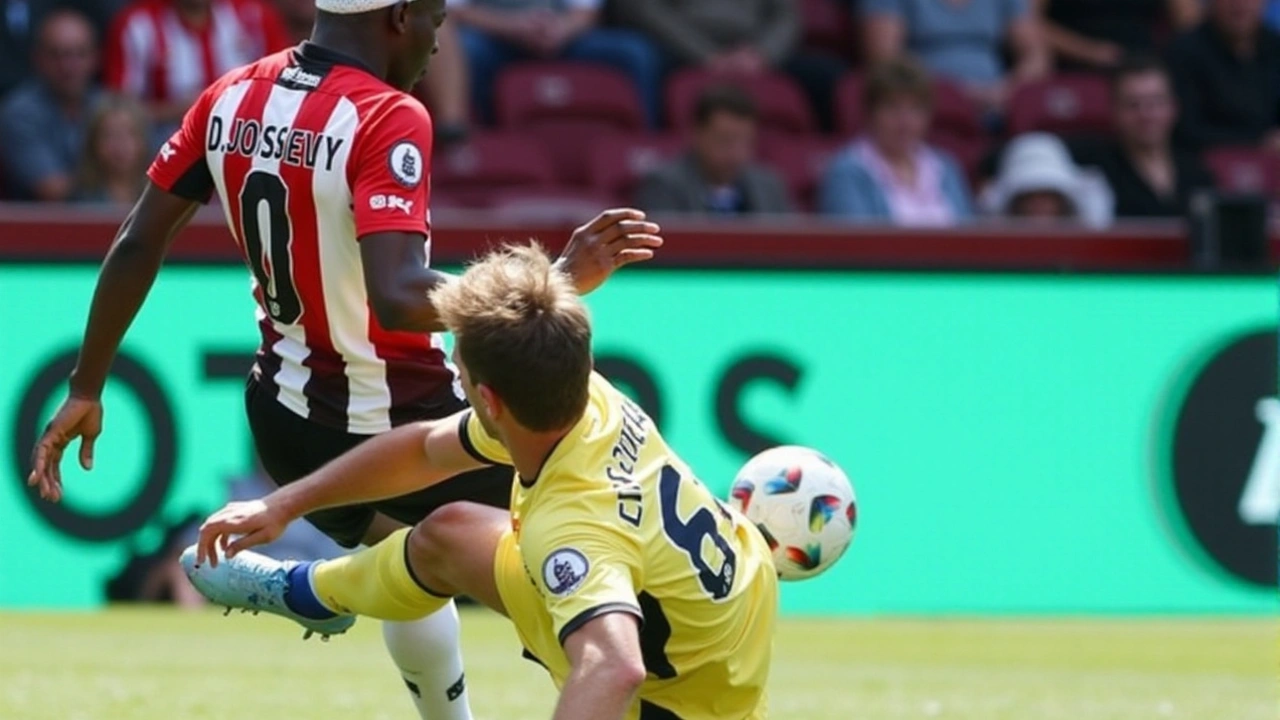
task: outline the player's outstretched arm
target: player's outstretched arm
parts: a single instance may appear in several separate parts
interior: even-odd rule
[[[148,294],[174,236],[188,223],[199,203],[166,192],[149,182],[137,203],[122,225],[101,269],[91,306],[79,358],[70,378],[70,394],[45,430],[34,450],[28,484],[37,488],[44,499],[55,502],[62,498],[60,464],[63,453],[73,440],[81,438],[79,463],[88,471],[92,467],[94,442],[102,429],[102,411],[100,398],[112,361],[125,334]]]
[[[404,495],[441,482],[460,473],[481,467],[482,463],[465,449],[459,437],[460,424],[468,410],[449,418],[403,426],[368,440],[310,475],[255,501],[231,503],[210,517],[201,527],[197,550],[197,561],[217,563],[216,546],[221,546],[229,558],[239,551],[275,540],[290,522],[314,511],[332,507],[370,502]],[[234,535],[242,536],[232,543]]]
[[[571,673],[562,690],[553,720],[622,720],[626,715],[635,694],[647,675],[640,648],[637,618],[629,613],[614,612],[602,615],[591,620],[565,638],[564,649],[572,667]]]
[[[660,228],[656,223],[647,221],[644,211],[628,208],[606,210],[591,221],[575,230],[556,264],[572,278],[579,294],[585,295],[602,285],[614,271],[625,265],[651,259],[656,249],[662,246],[664,240],[659,236]]]
[[[365,283],[371,306],[379,323],[388,330],[418,332],[435,332],[445,330],[428,296],[436,286],[451,279],[449,275],[427,267],[423,236],[408,232],[379,232],[360,237],[360,244]],[[646,221],[644,212],[633,209],[614,209],[603,212],[590,222],[576,229],[557,262],[557,266],[569,274],[580,294],[588,293],[602,285],[615,270],[625,265],[650,259],[663,242],[658,224]]]

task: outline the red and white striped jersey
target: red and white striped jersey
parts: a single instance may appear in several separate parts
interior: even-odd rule
[[[457,403],[452,369],[446,363],[439,336],[382,329],[369,306],[358,239],[373,233],[398,231],[421,234],[429,252],[429,163],[433,129],[427,111],[418,101],[384,83],[355,60],[307,42],[227,74],[203,93],[152,164],[148,175],[158,187],[188,199],[207,201],[216,190],[232,233],[242,249],[252,274],[262,340],[256,369],[262,382],[278,389],[278,401],[305,418],[355,434],[372,434],[429,416]]]
[[[124,9],[112,24],[107,40],[104,74],[107,85],[128,95],[150,101],[184,101],[195,97],[223,74],[288,46],[290,42],[283,22],[274,8],[261,0],[212,0],[208,24],[198,28],[187,25],[178,14],[172,0],[138,0]]]

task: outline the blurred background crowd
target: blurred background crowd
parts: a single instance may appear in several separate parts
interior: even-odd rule
[[[722,215],[802,213],[901,226],[948,227],[982,216],[1069,219],[1100,228],[1119,218],[1181,217],[1200,188],[1276,195],[1280,182],[1280,0],[451,0],[438,54],[417,93],[434,115],[436,138],[432,207],[541,210],[631,202],[648,211]],[[314,12],[312,0],[0,0],[0,199],[127,205],[137,196],[152,154],[203,87],[228,70],[307,38]]]

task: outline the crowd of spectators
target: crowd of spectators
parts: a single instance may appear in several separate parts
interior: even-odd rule
[[[1116,217],[1181,217],[1201,189],[1278,193],[1280,178],[1280,0],[448,0],[449,15],[432,68],[417,92],[436,120],[436,155],[448,175],[494,191],[455,193],[441,177],[432,202],[448,207],[493,207],[523,190],[543,198],[633,202],[646,210],[724,216],[810,212],[844,220],[945,228],[980,216],[1068,219],[1103,227]],[[0,197],[19,200],[127,204],[138,194],[147,161],[203,87],[223,72],[306,38],[315,12],[312,0],[0,0]],[[546,166],[525,172],[485,172],[513,161]]]

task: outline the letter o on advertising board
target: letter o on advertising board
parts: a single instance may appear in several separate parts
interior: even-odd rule
[[[1220,568],[1241,581],[1260,586],[1277,585],[1277,523],[1280,512],[1280,403],[1277,399],[1277,333],[1272,329],[1239,336],[1220,349],[1197,370],[1175,410],[1168,464],[1175,510],[1196,546]]]
[[[120,382],[141,402],[153,451],[141,488],[123,507],[105,514],[81,512],[64,501],[56,504],[42,501],[34,489],[26,486],[30,455],[39,437],[40,412],[52,397],[61,397],[68,376],[76,363],[77,351],[70,350],[56,356],[29,382],[18,405],[11,454],[14,471],[34,512],[62,534],[86,541],[103,542],[129,535],[145,525],[160,508],[171,486],[177,459],[176,434],[172,412],[166,397],[150,372],[135,358],[123,352],[116,357],[110,376]],[[76,452],[74,442],[63,461],[75,462]]]

